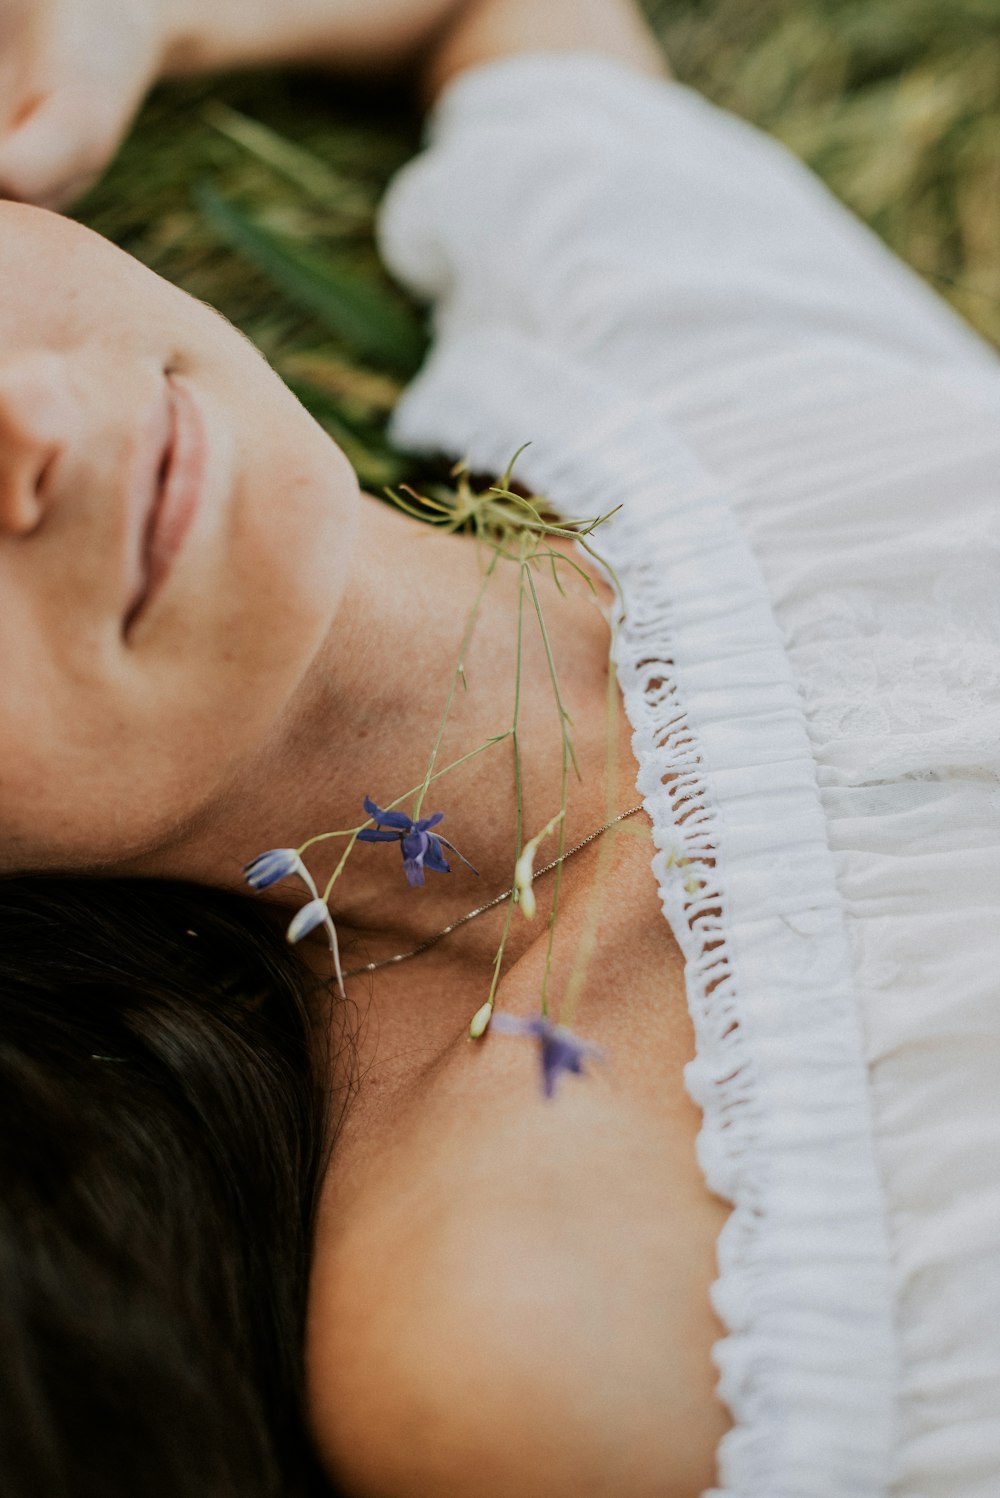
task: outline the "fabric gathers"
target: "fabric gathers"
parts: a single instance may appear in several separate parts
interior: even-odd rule
[[[720,1498],[995,1498],[1000,1465],[1000,994],[994,931],[1000,906],[1000,360],[778,145],[676,84],[660,83],[593,56],[517,57],[464,75],[441,100],[426,153],[400,174],[383,211],[383,252],[402,281],[435,304],[436,348],[396,414],[399,440],[500,471],[526,441],[518,473],[573,516],[623,508],[601,537],[625,588],[616,662],[656,848],[653,866],[665,914],[683,950],[698,1051],[687,1082],[705,1117],[698,1150],[708,1184],[734,1205],[721,1241],[715,1303],[728,1333],[715,1352],[734,1426],[720,1449]]]

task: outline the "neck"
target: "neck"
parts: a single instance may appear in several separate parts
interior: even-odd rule
[[[361,803],[366,794],[383,807],[424,782],[469,619],[482,589],[486,560],[469,538],[441,534],[368,497],[363,500],[354,573],[323,648],[271,738],[197,831],[163,854],[156,872],[242,890],[241,865],[267,847],[298,846],[317,833],[357,827],[366,817]],[[357,845],[330,904],[343,937],[359,937],[373,957],[413,943],[510,884],[516,849],[517,812],[513,744],[509,737],[433,781],[420,814],[447,813],[440,830],[478,867],[478,880],[452,855],[450,876],[428,871],[424,888],[408,888],[398,845]],[[604,821],[608,804],[606,720],[607,626],[589,591],[574,578],[561,598],[548,572],[539,568],[534,578],[558,670],[561,694],[571,718],[580,779],[570,772],[566,824],[567,846]],[[435,763],[439,771],[513,727],[520,584],[517,563],[501,561],[486,589],[465,661],[466,686],[458,683]],[[521,760],[523,837],[536,834],[560,808],[562,789],[561,732],[544,649],[530,598],[525,601],[518,736]],[[311,848],[305,859],[321,888],[346,847],[339,837]],[[279,905],[300,906],[304,892],[295,880],[273,887],[265,897]],[[413,815],[412,796],[399,808]]]

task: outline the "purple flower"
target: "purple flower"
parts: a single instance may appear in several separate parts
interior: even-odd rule
[[[363,830],[358,833],[358,840],[368,842],[400,842],[406,877],[411,886],[424,885],[424,868],[448,874],[450,869],[442,850],[442,844],[450,849],[478,876],[478,872],[449,840],[430,831],[443,820],[444,812],[415,821],[402,812],[380,809],[369,797],[364,798],[364,808],[369,817],[376,823],[376,827]]]
[[[246,881],[255,891],[263,890],[292,874],[300,872],[302,866],[296,849],[283,848],[268,851],[258,856],[244,867],[243,874]]]
[[[541,1061],[543,1090],[547,1098],[553,1098],[560,1074],[567,1071],[582,1076],[585,1072],[584,1063],[588,1060],[603,1059],[604,1053],[598,1046],[580,1039],[567,1028],[553,1023],[543,1015],[530,1019],[523,1019],[499,1011],[492,1016],[491,1027],[505,1034],[532,1037],[538,1041]]]

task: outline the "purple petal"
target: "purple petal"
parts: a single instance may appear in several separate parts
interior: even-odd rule
[[[549,1034],[541,1038],[541,1055],[544,1093],[548,1099],[554,1096],[559,1076],[563,1071],[579,1075],[584,1074],[586,1060],[603,1056],[600,1048],[583,1041],[561,1026],[550,1027]]]
[[[400,832],[374,829],[365,829],[357,834],[357,841],[374,843],[389,842],[399,842],[402,835]]]
[[[247,883],[255,890],[263,890],[296,872],[299,866],[299,855],[295,849],[284,848],[270,850],[260,855],[245,866],[243,870],[243,875]]]
[[[410,818],[402,812],[391,810],[382,810],[371,799],[366,796],[363,804],[366,812],[378,825],[409,831],[413,824]]]
[[[378,819],[378,825],[398,830],[404,832],[411,830],[413,824],[410,818],[404,813],[396,811],[383,811]]]
[[[444,818],[444,812],[438,812],[427,818],[422,819],[413,824],[415,829],[419,831],[425,831],[439,824]]]
[[[513,1035],[537,1037],[543,1033],[547,1025],[546,1021],[538,1017],[527,1019],[521,1018],[502,1011],[494,1011],[490,1027],[502,1033]]]
[[[428,847],[424,859],[425,867],[434,871],[444,873],[450,873],[450,867],[445,859],[441,849],[440,840],[431,834],[428,838]]]
[[[554,1037],[541,1040],[541,1058],[543,1081],[543,1087],[546,1097],[550,1098],[554,1096],[559,1076],[564,1071],[580,1074],[583,1068],[581,1055],[575,1047]]]
[[[411,887],[422,886],[424,882],[424,862],[428,851],[430,840],[427,834],[422,832],[412,832],[401,839],[401,847],[404,863],[404,871]]]
[[[463,854],[446,838],[440,835],[436,835],[435,840],[443,844],[447,847],[479,878],[479,872]]]
[[[401,843],[404,860],[412,860],[423,863],[429,847],[430,839],[426,833],[412,831],[401,839]]]
[[[559,1077],[564,1071],[579,1075],[584,1074],[586,1060],[603,1058],[603,1051],[594,1044],[582,1040],[565,1027],[552,1024],[544,1015],[525,1020],[502,1012],[493,1014],[491,1026],[502,1033],[531,1037],[539,1041],[543,1091],[547,1099],[554,1097]]]

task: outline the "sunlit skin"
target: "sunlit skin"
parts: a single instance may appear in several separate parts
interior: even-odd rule
[[[482,565],[466,538],[437,536],[361,493],[346,461],[245,341],[222,320],[81,227],[40,209],[0,203],[0,285],[0,636],[6,680],[0,711],[0,860],[4,869],[60,868],[187,878],[237,888],[245,859],[328,827],[356,826],[365,793],[384,803],[420,781]],[[650,870],[649,826],[641,815],[567,864],[552,983],[557,995],[590,943],[574,1025],[610,1058],[545,1102],[529,1044],[500,1035],[473,1046],[464,1033],[481,999],[503,912],[485,917],[416,962],[350,985],[361,1082],[332,1158],[318,1227],[308,1334],[309,1397],[318,1443],[330,1467],[358,1494],[557,1498],[563,1493],[683,1498],[711,1486],[723,1415],[709,1352],[719,1332],[707,1299],[724,1208],[706,1192],[693,1152],[699,1119],[683,1088],[683,1066],[693,1053],[680,954],[663,920]],[[443,829],[479,866],[408,889],[396,847],[360,846],[335,909],[346,947],[362,960],[403,950],[511,882],[514,810],[509,744],[466,764],[432,791],[426,808],[448,813]],[[570,787],[566,835],[572,844],[636,799],[627,723],[606,724],[608,630],[604,611],[581,585],[564,601],[539,580],[583,776]],[[132,626],[134,495],[150,488],[170,410],[193,402],[208,457],[193,528],[156,595]],[[491,588],[440,759],[445,763],[510,726],[518,581],[512,568]],[[528,45],[558,45],[558,5],[534,38],[521,0],[466,5],[427,62],[429,92],[472,63]],[[559,740],[541,642],[528,634],[522,712],[526,827],[538,830],[559,804]],[[622,59],[652,70],[651,53],[625,0],[594,0],[563,15],[570,46],[618,36]],[[536,1012],[544,957],[545,886],[538,923],[516,922],[499,1003],[516,1015]],[[296,906],[302,897],[280,885],[266,897]],[[317,850],[317,875],[331,867],[330,849]]]
[[[0,861],[9,870],[122,863],[175,837],[209,807],[266,740],[328,634],[352,564],[359,506],[356,482],[347,464],[239,335],[220,319],[87,230],[38,209],[0,206],[0,279],[9,292],[0,302],[0,554],[4,606],[0,621],[5,685],[0,723]],[[171,381],[190,393],[202,414],[209,444],[204,496],[189,539],[164,588],[128,635],[123,628],[135,577],[129,536],[137,503],[148,503],[149,463]]]
[[[393,72],[412,79],[429,102],[453,74],[479,62],[525,50],[581,47],[607,52],[646,72],[665,73],[664,61],[629,0],[377,0],[216,0],[208,7],[200,0],[5,0],[0,7],[0,194],[54,208],[72,202],[93,182],[112,157],[145,92],[157,77],[220,67],[303,61],[341,71]]]
[[[129,0],[5,0],[0,7],[0,194],[46,206],[62,206],[79,197],[109,162],[148,88],[159,77],[209,68],[287,62],[326,63],[339,70],[396,71],[414,62],[451,15],[467,8],[460,0],[234,0]]]

